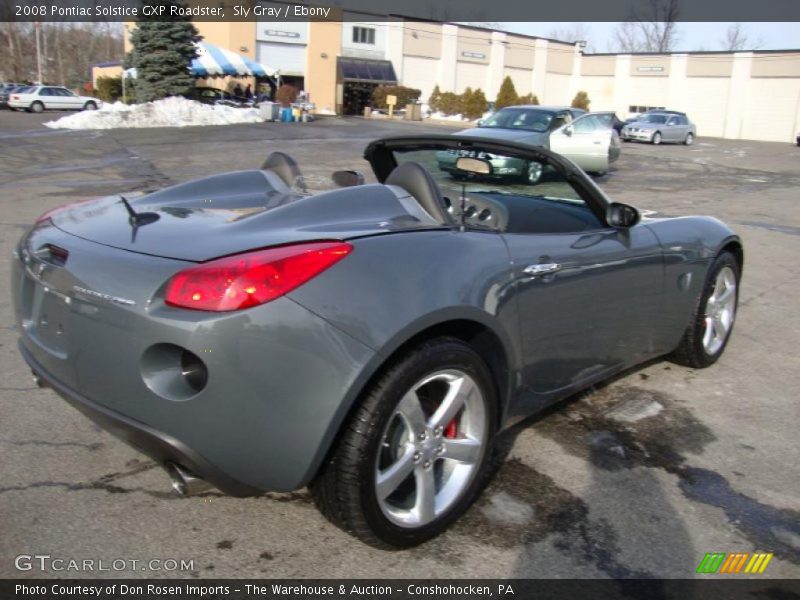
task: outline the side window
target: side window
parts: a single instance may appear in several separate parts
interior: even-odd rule
[[[678,119],[678,123],[681,125],[688,125],[688,121],[687,117],[683,116],[679,116]]]
[[[666,124],[669,125],[677,125],[678,123],[678,118],[676,117],[673,117],[669,118]]]
[[[52,88],[42,88],[39,93],[40,96],[53,96],[53,92]]]
[[[602,124],[599,117],[594,115],[580,118],[575,120],[572,125],[574,134],[587,134],[592,133],[598,129],[603,129]]]

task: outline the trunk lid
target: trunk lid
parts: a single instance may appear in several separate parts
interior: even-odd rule
[[[391,232],[442,227],[439,223],[419,217],[419,212],[408,204],[413,201],[387,186],[375,184],[344,188],[309,196],[294,192],[269,171],[243,171],[207,177],[136,197],[126,196],[127,202],[139,217],[137,226],[120,196],[112,196],[90,204],[75,207],[54,215],[51,219],[57,228],[74,236],[118,249],[173,259],[199,262],[262,247],[311,240],[344,239]]]

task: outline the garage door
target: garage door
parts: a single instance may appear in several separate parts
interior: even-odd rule
[[[474,90],[479,88],[486,92],[487,84],[487,66],[479,63],[461,62],[457,62],[455,89],[456,93],[462,93],[466,87],[470,87]]]
[[[421,99],[426,103],[438,81],[438,59],[408,56],[403,56],[402,81],[402,85],[422,90]]]
[[[726,77],[693,77],[687,79],[686,94],[686,102],[679,105],[679,110],[685,110],[690,118],[697,126],[697,132],[699,136],[721,137],[724,135],[726,114],[725,101],[728,95],[730,86],[730,79]]]
[[[800,125],[800,80],[793,78],[752,78],[748,86],[749,91],[741,125],[741,138],[767,141],[790,142],[794,140]]]
[[[270,42],[259,42],[257,46],[257,52],[258,62],[262,63],[274,69],[280,70],[281,75],[304,75],[306,63],[306,46],[301,44],[286,44]]]

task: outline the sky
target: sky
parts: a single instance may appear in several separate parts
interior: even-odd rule
[[[800,49],[800,22],[751,22],[741,24],[749,38],[758,40],[758,49]],[[675,51],[716,50],[722,49],[721,42],[732,23],[725,22],[715,23],[682,22],[677,25],[680,34]],[[548,38],[554,29],[566,29],[577,24],[575,23],[542,22],[538,23],[520,22],[498,23],[506,31]],[[610,52],[615,50],[610,44],[615,29],[619,23],[594,23],[582,23],[589,33],[588,40],[594,52]]]

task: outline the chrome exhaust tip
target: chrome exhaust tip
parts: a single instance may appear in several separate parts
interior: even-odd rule
[[[196,476],[181,466],[174,463],[167,463],[166,468],[174,491],[181,496],[189,496],[198,494],[208,490],[213,486],[206,481]]]

